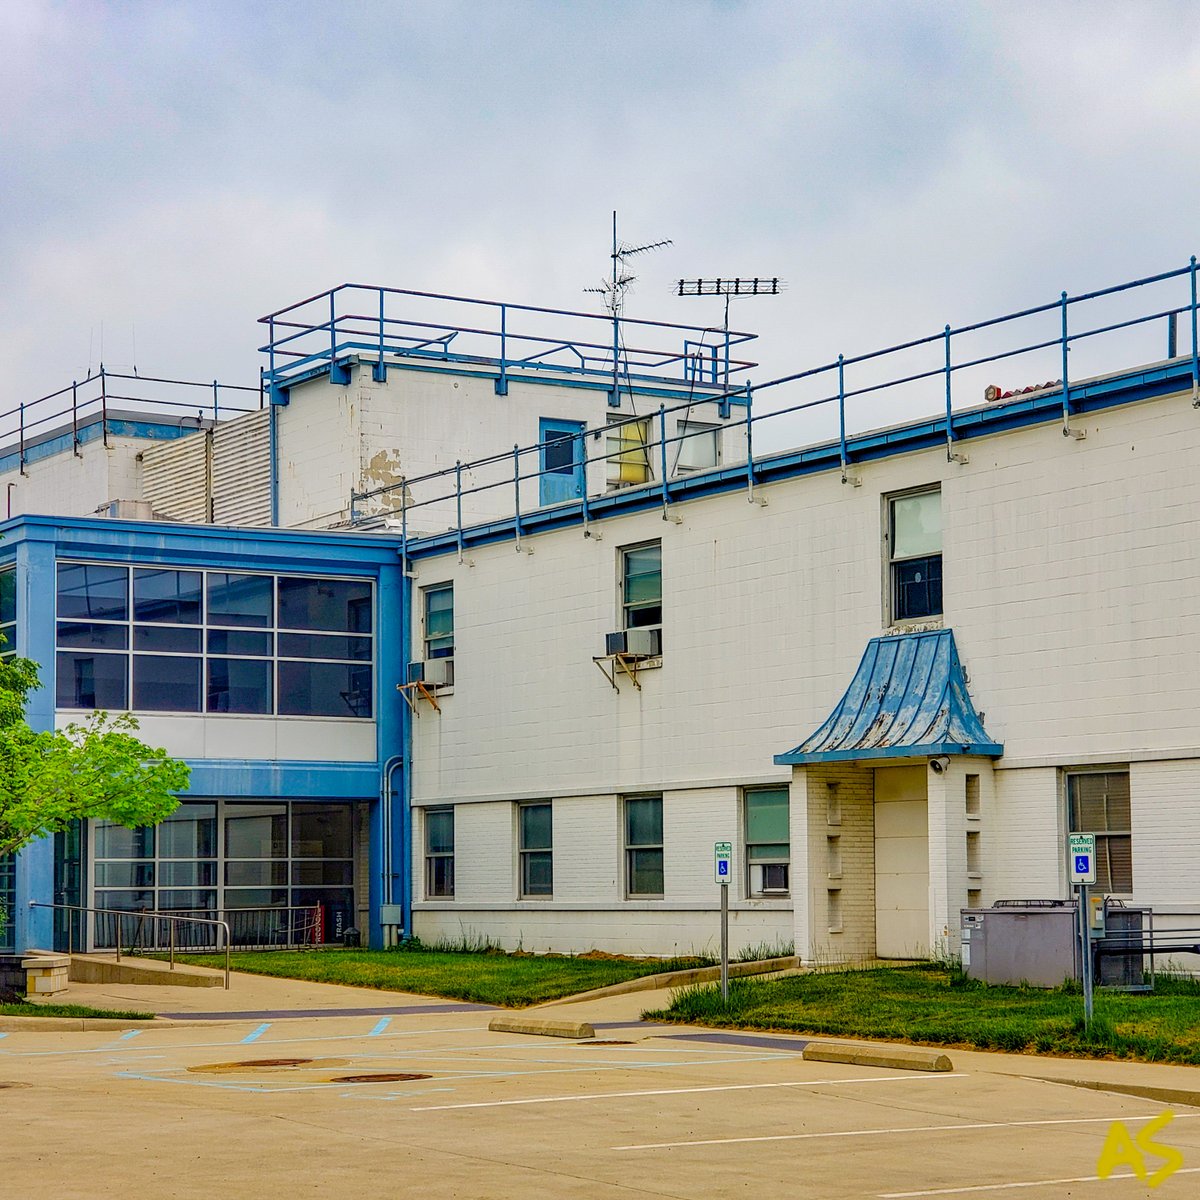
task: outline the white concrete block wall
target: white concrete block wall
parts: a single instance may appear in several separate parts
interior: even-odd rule
[[[601,522],[599,541],[573,529],[526,540],[527,555],[506,544],[470,550],[470,566],[445,558],[417,563],[421,584],[453,577],[456,589],[456,686],[438,718],[417,724],[415,794],[421,802],[731,788],[789,778],[771,759],[811,733],[841,697],[868,639],[887,631],[883,535],[887,495],[931,483],[942,486],[945,625],[952,627],[986,728],[1007,750],[993,781],[981,770],[981,899],[1063,894],[1061,769],[1131,761],[1146,780],[1155,761],[1166,800],[1154,802],[1164,821],[1185,822],[1186,770],[1161,765],[1195,752],[1195,713],[1200,707],[1200,558],[1191,552],[1193,514],[1200,509],[1200,478],[1192,468],[1200,436],[1189,396],[1117,408],[1079,421],[1088,438],[1076,443],[1051,424],[973,441],[966,466],[948,462],[941,448],[855,466],[861,487],[844,486],[833,472],[764,487],[765,509],[736,493],[675,507],[680,525],[649,512]],[[654,538],[663,542],[664,663],[615,693],[593,664],[608,630],[619,628],[619,548]],[[1141,812],[1135,784],[1135,821],[1153,846],[1155,819]],[[1172,895],[1200,897],[1181,863]]]
[[[78,456],[68,449],[45,459],[27,463],[24,475],[17,469],[0,474],[0,487],[5,495],[0,517],[7,516],[11,503],[11,515],[46,514],[69,516],[93,516],[99,507],[114,499],[138,499],[140,495],[137,479],[137,454],[148,445],[146,440],[110,435],[108,448],[100,441],[90,441],[80,446]]]

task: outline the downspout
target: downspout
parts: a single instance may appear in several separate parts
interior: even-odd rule
[[[401,710],[401,734],[403,769],[401,779],[402,806],[401,811],[402,836],[401,840],[403,859],[400,872],[403,936],[406,941],[412,939],[412,818],[411,814],[413,761],[413,714],[409,704],[405,703]],[[407,514],[405,505],[402,511],[403,524],[400,553],[402,570],[401,585],[401,657],[405,683],[407,679],[408,663],[412,660],[411,645],[411,581],[407,545]]]
[[[394,799],[393,778],[395,770],[404,763],[404,754],[395,754],[388,758],[383,766],[381,774],[381,836],[382,840],[381,855],[381,905],[390,905],[394,903],[394,888],[393,821],[392,816]],[[384,942],[385,946],[391,946],[390,934],[386,934]],[[385,923],[385,930],[393,928]]]
[[[276,529],[279,525],[279,484],[277,435],[277,422],[278,406],[272,402],[269,406],[268,427],[269,479],[270,509],[270,525]]]

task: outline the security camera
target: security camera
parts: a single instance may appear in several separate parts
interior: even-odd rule
[[[950,758],[945,755],[929,759],[929,767],[935,774],[940,775],[944,774],[949,767],[950,763]]]

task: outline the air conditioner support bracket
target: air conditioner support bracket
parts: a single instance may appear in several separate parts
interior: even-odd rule
[[[414,683],[397,685],[397,689],[415,717],[419,718],[419,699],[424,698],[440,715],[441,711],[434,692],[422,680]]]
[[[621,691],[616,678],[622,673],[631,681],[637,690],[641,691],[641,685],[637,678],[637,667],[638,659],[633,656],[618,654],[614,655],[593,657],[593,661],[601,671],[614,690]]]

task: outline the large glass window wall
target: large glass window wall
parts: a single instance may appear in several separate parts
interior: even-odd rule
[[[13,655],[16,648],[16,571],[12,568],[0,570],[0,658]]]
[[[138,567],[61,561],[57,569],[57,705],[65,709],[372,718],[374,698],[373,592],[371,580]],[[2,578],[0,574],[0,620],[4,615]]]
[[[339,942],[344,931],[354,925],[354,827],[359,805],[301,802],[188,800],[157,827],[130,829],[98,820],[92,827],[94,906],[123,912],[158,911],[229,921],[235,945]],[[112,945],[114,922],[96,920],[95,945]],[[211,934],[198,926],[180,935],[182,944],[211,944]],[[147,928],[135,934],[142,945],[162,943],[166,931]],[[133,919],[122,920],[123,938],[129,942],[135,935]]]

